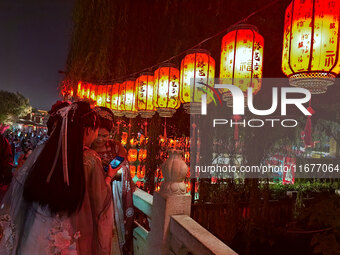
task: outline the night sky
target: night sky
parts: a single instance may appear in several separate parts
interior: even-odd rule
[[[65,67],[72,27],[72,16],[73,0],[0,0],[0,90],[17,91],[21,93],[30,100],[31,105],[36,108],[48,110],[55,101],[59,99],[58,89],[58,83],[63,79],[62,75],[58,73],[58,70],[64,70]]]

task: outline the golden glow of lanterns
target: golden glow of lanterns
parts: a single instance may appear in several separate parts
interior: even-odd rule
[[[120,98],[119,107],[124,111],[124,115],[128,118],[134,118],[138,115],[138,111],[136,105],[136,85],[135,80],[134,78],[130,78],[123,82],[120,93]]]
[[[201,106],[202,94],[210,94],[206,92],[211,90],[207,86],[214,87],[215,69],[215,60],[211,57],[209,52],[205,50],[201,49],[197,49],[188,51],[186,56],[182,59],[181,64],[180,89],[180,99],[187,113],[194,114],[201,114]],[[213,100],[211,96],[207,96],[207,103],[209,103]]]
[[[222,38],[220,73],[220,83],[225,84],[232,84],[240,88],[246,96],[248,88],[251,88],[254,95],[261,89],[261,84],[263,64],[263,55],[264,39],[258,32],[257,27],[249,24],[240,24],[229,27],[227,34]],[[227,89],[218,89],[223,95],[223,100],[226,101],[228,106],[232,106],[232,97],[230,91]]]
[[[130,144],[132,148],[135,148],[138,144],[138,140],[134,138],[131,138],[130,140]]]
[[[81,87],[81,97],[82,99],[85,98],[86,92],[86,83],[82,82]]]
[[[140,161],[144,161],[146,159],[147,155],[147,150],[145,149],[140,149],[138,153],[138,160]]]
[[[85,96],[84,97],[88,99],[90,98],[90,96],[91,84],[87,83],[85,85]]]
[[[154,73],[154,89],[153,98],[154,106],[161,117],[172,117],[176,110],[180,107],[179,92],[179,71],[174,65],[170,64],[164,64],[159,67]]]
[[[141,166],[142,165],[138,165],[137,170],[137,176],[139,179],[143,179],[145,176],[145,165]]]
[[[97,85],[97,97],[96,101],[98,106],[102,106],[104,100],[103,97],[102,93],[103,91],[103,85]]]
[[[127,144],[127,140],[128,136],[127,132],[122,132],[121,143],[122,145],[126,145]]]
[[[107,85],[106,98],[106,107],[110,109],[111,107],[112,90],[112,85]]]
[[[90,84],[90,99],[94,101],[96,101],[97,97],[96,91],[97,87],[96,85]]]
[[[155,114],[155,110],[153,102],[154,79],[153,74],[154,73],[147,72],[142,74],[137,78],[136,82],[137,96],[137,106],[138,110],[141,115],[142,118],[150,118]]]
[[[136,161],[137,159],[138,152],[136,148],[131,148],[130,150],[129,148],[128,155],[128,161],[132,163]]]
[[[328,85],[333,85],[336,75],[340,73],[339,48],[339,24],[340,2],[333,0],[318,0],[320,1],[309,0],[299,1],[293,0],[287,8],[285,13],[282,61],[282,71],[289,77],[289,81],[292,86],[302,87],[310,90],[312,94],[316,94],[325,93]]]
[[[135,178],[134,177],[136,174],[136,166],[132,165],[130,165],[130,170],[131,178]]]
[[[116,116],[120,117],[124,116],[124,115],[121,103],[122,101],[120,97],[121,94],[120,94],[123,87],[122,83],[118,82],[116,82],[116,83],[112,85],[111,96],[111,107],[112,111]]]
[[[107,90],[107,86],[105,85],[103,85],[102,87],[101,100],[102,98],[101,106],[105,107],[106,105]]]
[[[79,81],[77,85],[77,97],[81,98],[82,85],[83,84]]]

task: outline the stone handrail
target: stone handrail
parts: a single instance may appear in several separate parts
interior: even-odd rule
[[[133,194],[133,202],[135,207],[146,215],[150,221],[152,212],[153,198],[153,196],[144,191],[140,189],[136,188],[135,192]],[[147,240],[149,233],[149,231],[147,230],[137,222],[135,220],[136,227],[133,232],[134,244],[134,254],[139,255],[147,255]]]
[[[139,189],[134,192],[133,197],[134,206],[146,215],[151,223],[151,231],[147,230],[137,222],[135,222],[137,226],[134,230],[134,254],[137,255],[168,255],[207,254],[207,255],[214,254],[234,255],[236,253],[200,225],[190,217],[191,205],[191,196],[186,193],[186,188],[184,180],[188,170],[186,163],[182,160],[181,151],[169,150],[169,158],[163,163],[162,170],[164,179],[159,192],[154,192],[153,196]]]
[[[137,187],[135,191],[133,194],[133,202],[135,207],[141,211],[150,218],[151,218],[152,211],[153,197],[153,196],[142,190],[138,188]]]
[[[190,217],[186,215],[175,215],[171,217],[170,226],[170,252],[178,255],[191,253],[192,254],[201,254],[232,255],[236,255],[236,253],[221,241],[200,225]]]

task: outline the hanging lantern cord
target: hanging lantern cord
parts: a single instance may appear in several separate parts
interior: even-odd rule
[[[145,127],[145,137],[147,137],[147,127],[148,123],[146,118],[144,125]]]
[[[118,116],[117,127],[117,134],[119,139],[120,131],[120,122],[121,124],[120,119]]]
[[[167,134],[166,125],[167,125],[166,122],[166,116],[164,119],[164,138],[165,142],[167,138]]]
[[[306,109],[312,114],[307,117],[307,120],[304,131],[304,142],[306,147],[311,147],[313,146],[312,135],[312,126],[311,117],[315,112],[311,106],[311,99],[309,102],[309,107]]]
[[[129,125],[128,123],[129,128],[129,132],[128,136],[130,139],[131,131],[131,117],[129,120]]]

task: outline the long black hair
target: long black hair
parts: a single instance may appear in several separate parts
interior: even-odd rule
[[[68,107],[72,107],[68,114],[67,150],[68,165],[69,185],[64,182],[62,159],[62,150],[60,150],[55,168],[51,178],[47,183],[47,178],[50,172],[56,156],[59,139],[61,134],[62,118],[58,113],[57,115],[55,128],[52,132],[50,137],[38,158],[32,167],[24,185],[24,199],[29,202],[36,202],[43,206],[47,206],[52,214],[61,213],[66,213],[69,215],[79,209],[82,204],[85,192],[85,179],[83,163],[83,144],[84,130],[88,127],[94,129],[99,128],[99,119],[96,113],[91,109],[89,104],[85,102],[77,102]]]

